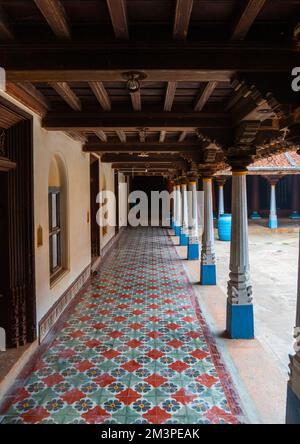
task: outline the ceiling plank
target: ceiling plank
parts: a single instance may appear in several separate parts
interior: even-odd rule
[[[52,30],[57,37],[63,40],[71,40],[71,32],[66,15],[65,10],[60,0],[33,0],[37,6]]]
[[[173,104],[176,92],[177,84],[177,82],[168,82],[168,84],[165,96],[164,111],[169,112],[171,111]]]
[[[120,130],[116,130],[116,133],[122,143],[126,143],[126,135],[124,131]]]
[[[166,136],[167,132],[165,131],[160,131],[160,133],[159,142],[162,143],[165,141]]]
[[[186,131],[182,131],[180,135],[178,140],[179,142],[183,142],[185,140],[187,133]]]
[[[111,109],[111,102],[107,92],[102,82],[100,81],[92,81],[88,82],[90,87],[98,101],[102,107],[105,111],[110,111]]]
[[[267,0],[248,0],[245,7],[242,11],[236,22],[233,33],[231,39],[234,40],[244,40],[256,18],[264,6]]]
[[[50,106],[44,97],[42,100],[42,96],[38,92],[33,86],[25,85],[20,83],[16,84],[7,81],[6,86],[6,93],[17,100],[24,105],[41,116],[44,116],[48,109],[50,109]]]
[[[50,82],[49,84],[62,98],[70,107],[76,111],[80,111],[82,107],[79,99],[66,82],[61,82],[53,83],[55,82]]]
[[[194,109],[196,111],[200,111],[203,109],[209,98],[217,86],[218,83],[216,82],[208,82],[204,89],[197,99],[195,104]]]
[[[138,91],[132,92],[130,94],[132,104],[134,111],[141,111],[142,104],[141,103],[141,95],[140,88]]]
[[[29,82],[25,83],[17,83],[17,87],[18,86],[28,93],[28,94],[36,99],[46,110],[50,110],[51,108],[49,101],[46,98],[34,85]]]
[[[117,39],[129,39],[128,23],[127,18],[127,13],[126,0],[107,0],[107,4],[115,34]]]
[[[102,130],[96,130],[94,131],[98,138],[103,142],[107,142],[107,137],[104,131]]]
[[[174,21],[173,34],[173,38],[177,40],[185,40],[187,36],[189,27],[190,19],[192,11],[193,5],[193,0],[177,0],[176,3],[175,17]]]
[[[14,39],[14,35],[6,13],[4,9],[0,6],[0,39],[3,40],[12,40]]]

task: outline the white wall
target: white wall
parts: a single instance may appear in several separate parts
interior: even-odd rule
[[[120,227],[125,226],[127,226],[128,208],[128,197],[127,188],[126,177],[121,173],[119,173],[119,185],[120,183],[119,192],[119,225]]]
[[[37,322],[41,319],[62,294],[91,262],[90,247],[90,225],[88,219],[90,208],[89,154],[82,153],[81,143],[75,141],[61,132],[50,132],[41,128],[39,118],[34,117],[34,156],[35,232],[40,224],[43,230],[43,245],[36,248],[36,282],[37,304]],[[54,155],[58,156],[64,164],[67,176],[67,194],[68,260],[68,268],[59,280],[51,287],[49,276],[49,245],[48,238],[49,234],[48,223],[48,174],[51,161]]]

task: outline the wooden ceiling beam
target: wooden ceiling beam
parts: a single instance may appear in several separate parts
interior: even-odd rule
[[[71,31],[68,22],[65,10],[60,0],[34,0],[36,5],[48,23],[53,32],[59,39],[66,40],[71,40]]]
[[[218,83],[216,82],[208,82],[204,89],[197,99],[195,104],[194,109],[196,111],[201,111],[204,107],[207,102],[217,86]]]
[[[165,131],[160,131],[159,142],[159,143],[163,143],[165,140],[167,132]]]
[[[46,112],[50,109],[50,104],[46,99],[33,85],[29,84],[24,84],[20,83],[16,84],[10,82],[6,82],[6,93],[39,115],[44,116]]]
[[[66,82],[61,82],[53,83],[55,82],[50,82],[49,84],[61,97],[72,109],[76,111],[80,111],[82,107],[79,99]]]
[[[193,143],[191,142],[182,144],[177,142],[171,143],[163,143],[146,141],[145,143],[136,142],[116,143],[109,142],[104,144],[98,141],[94,141],[88,140],[84,147],[84,152],[100,152],[113,153],[117,152],[124,153],[129,153],[133,152],[137,153],[141,152],[154,153],[158,152],[165,153],[185,152],[192,151],[198,151],[200,146],[199,143]]]
[[[116,133],[120,140],[120,142],[125,143],[126,143],[126,135],[124,131],[122,130],[116,130]]]
[[[145,158],[143,157],[138,157],[137,155],[133,155],[124,153],[108,153],[101,156],[101,160],[111,163],[125,163],[138,164],[151,163],[166,164],[170,164],[178,162],[182,162],[182,158],[177,154],[177,156],[172,156],[164,157],[161,155],[156,155],[158,156],[153,155]]]
[[[187,36],[188,32],[189,26],[193,5],[193,0],[177,0],[176,3],[175,17],[174,21],[173,34],[173,38],[177,40],[185,40]]]
[[[247,0],[246,5],[241,12],[236,22],[231,39],[234,40],[244,40],[255,20],[266,3],[266,0]]]
[[[101,141],[106,143],[107,141],[107,137],[104,131],[100,130],[95,130],[94,132],[96,135]]]
[[[171,132],[192,131],[197,128],[227,128],[231,126],[231,119],[230,115],[224,113],[182,112],[172,112],[168,113],[160,112],[152,112],[149,120],[149,113],[145,112],[137,113],[130,112],[126,113],[108,113],[104,112],[100,113],[78,112],[55,112],[49,111],[43,120],[43,127],[50,130],[68,130],[78,128],[92,131],[99,129],[107,131],[114,131],[118,130],[129,131],[137,131],[141,128],[147,128],[152,131],[158,132],[163,131]]]
[[[139,90],[134,92],[130,92],[130,94],[132,105],[134,111],[141,111],[142,104],[141,103],[141,95],[140,88]]]
[[[164,106],[164,111],[169,112],[173,109],[172,108],[175,97],[177,85],[177,82],[168,82],[167,88],[166,90]]]
[[[83,134],[79,132],[73,131],[69,132],[66,132],[66,134],[74,140],[79,142],[83,144],[85,144],[87,140],[87,137]]]
[[[28,70],[17,69],[15,70],[7,70],[7,80],[13,82],[20,82],[27,81],[39,83],[46,82],[98,82],[124,82],[123,74],[124,70],[112,69],[105,70],[91,69],[76,69],[66,70],[61,68],[46,70],[28,68]],[[163,70],[157,69],[143,70],[147,76],[147,81],[152,82],[175,82],[179,81],[192,82],[207,82],[211,81],[226,82],[230,82],[234,74],[234,71],[228,70],[203,70],[177,69],[179,70],[169,69]],[[2,66],[6,65],[3,60]],[[1,51],[0,53],[0,61],[1,59]]]
[[[105,111],[110,111],[111,109],[111,102],[107,92],[102,82],[100,81],[91,81],[89,82],[88,82],[90,87],[101,106]]]
[[[178,142],[183,142],[185,140],[187,133],[186,131],[182,131],[179,137]]]
[[[127,14],[126,0],[107,0],[107,4],[109,11],[116,38],[119,39],[128,39],[129,37],[128,25]]]
[[[14,40],[14,35],[6,13],[4,9],[0,6],[0,39],[3,40]]]

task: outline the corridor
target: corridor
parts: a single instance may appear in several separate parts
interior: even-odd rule
[[[27,380],[18,382],[18,387],[12,397],[7,398],[7,409],[2,418],[2,423],[86,423],[137,424],[141,423],[172,424],[235,423],[246,422],[239,404],[239,400],[213,340],[201,315],[192,286],[189,282],[172,242],[166,230],[158,228],[135,228],[124,231],[106,258],[99,272],[77,298],[76,302],[49,348],[34,362],[34,369]]]

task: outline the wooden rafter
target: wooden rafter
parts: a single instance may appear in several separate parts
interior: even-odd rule
[[[79,142],[83,144],[85,144],[87,140],[87,137],[83,134],[79,132],[75,131],[66,132],[66,134],[74,140]]]
[[[165,96],[164,111],[169,112],[171,111],[172,107],[176,92],[177,82],[168,82],[168,84]]]
[[[132,143],[133,142],[120,143],[122,142],[108,142],[104,144],[97,140],[97,141],[89,139],[84,148],[84,151],[89,152],[115,152],[130,153],[134,152],[138,153],[142,151],[144,152],[155,153],[159,152],[163,153],[182,152],[196,151],[199,150],[199,143],[191,142],[185,143],[183,144],[178,142],[168,143],[170,142],[161,143],[158,141],[155,143],[146,140],[146,142],[142,143],[140,141]]]
[[[217,86],[218,83],[216,82],[208,82],[204,89],[197,99],[195,105],[194,110],[196,111],[200,111],[203,109],[209,98]]]
[[[81,111],[81,103],[79,99],[66,82],[59,82],[55,83],[51,82],[50,85],[62,98],[71,108],[77,111]]]
[[[0,39],[7,40],[12,40],[14,39],[14,35],[10,24],[6,13],[2,7],[0,5]]]
[[[111,102],[107,92],[102,82],[100,81],[92,81],[88,83],[98,101],[102,107],[105,111],[110,111],[111,109]]]
[[[29,84],[22,84],[20,83],[16,84],[7,82],[6,87],[6,93],[17,100],[21,103],[41,116],[43,116],[50,108],[48,101],[42,95],[33,85]]]
[[[127,15],[126,0],[107,0],[107,4],[115,34],[117,39],[128,39],[129,37],[128,26]]]
[[[177,0],[176,3],[175,17],[174,21],[173,34],[173,38],[177,40],[185,40],[187,36],[193,5],[193,0]]]
[[[182,131],[180,135],[178,140],[179,142],[183,142],[185,140],[187,133],[186,131]]]
[[[124,131],[120,130],[116,130],[116,133],[122,143],[126,143],[126,135]]]
[[[94,132],[97,136],[102,142],[107,142],[107,137],[104,131],[102,130],[95,130]]]
[[[246,5],[239,16],[234,29],[232,36],[232,40],[243,40],[246,36],[255,20],[258,15],[264,6],[267,0],[247,0]]]
[[[65,10],[60,0],[34,0],[36,5],[37,6],[52,30],[57,37],[61,39],[67,40],[71,39],[71,32],[66,15]]]
[[[140,88],[138,91],[132,92],[130,94],[132,104],[134,111],[141,111],[141,95]]]
[[[162,143],[165,141],[166,136],[167,132],[165,131],[160,131],[160,133],[159,142]]]

